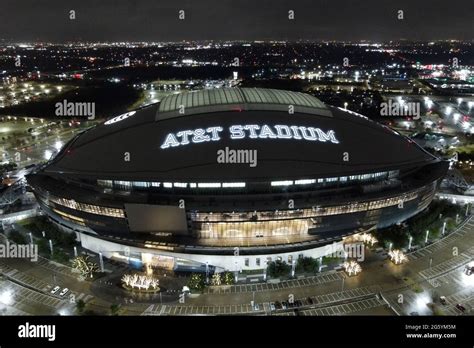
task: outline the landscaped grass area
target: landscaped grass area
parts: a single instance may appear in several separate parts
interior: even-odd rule
[[[456,215],[459,214],[459,222],[461,222],[465,208],[452,204],[446,201],[433,201],[429,207],[423,212],[409,219],[402,225],[397,225],[375,231],[375,236],[378,240],[380,244],[386,247],[391,243],[393,248],[407,248],[410,235],[413,238],[412,245],[419,245],[425,243],[426,231],[430,231],[428,240],[433,240],[439,238],[441,234],[443,224],[446,220],[446,233],[454,230],[457,226],[456,219]]]
[[[22,220],[16,223],[32,233],[36,240],[35,241],[38,245],[38,249],[41,256],[48,257],[55,261],[63,263],[68,263],[70,258],[68,254],[72,251],[74,246],[77,245],[75,234],[61,231],[44,216],[40,216]],[[53,244],[53,254],[52,256],[49,244],[49,240],[51,240]],[[45,235],[43,237],[43,230]],[[66,249],[68,253],[65,252]]]

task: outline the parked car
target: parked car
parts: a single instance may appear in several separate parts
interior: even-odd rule
[[[283,309],[287,309],[289,306],[288,302],[286,301],[282,301],[282,307]]]
[[[466,311],[466,308],[461,304],[456,304],[456,308],[461,311],[464,312]]]
[[[62,296],[66,295],[69,291],[69,289],[68,288],[64,288],[60,293],[59,295]]]
[[[277,301],[273,304],[275,304],[276,309],[281,309],[282,308],[282,304],[278,301]]]
[[[50,292],[52,294],[56,294],[60,289],[60,287],[59,286],[55,286]]]
[[[441,296],[440,299],[441,304],[446,305],[447,303],[446,297],[445,296]]]
[[[275,303],[270,303],[270,309],[273,311],[277,310],[276,309]]]
[[[308,304],[312,305],[314,302],[312,298],[311,297],[307,297],[307,300]]]

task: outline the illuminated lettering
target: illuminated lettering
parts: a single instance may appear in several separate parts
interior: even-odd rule
[[[280,139],[291,139],[292,137],[291,131],[289,127],[285,125],[275,125],[275,128],[277,132],[277,138]]]
[[[161,146],[162,149],[166,149],[166,148],[179,146],[180,144],[176,138],[173,133],[169,133],[171,134],[168,134],[164,142]]]
[[[181,137],[182,139],[180,145],[185,145],[190,143],[189,139],[189,135],[190,136],[194,134],[194,132],[190,130],[185,130],[187,131],[183,131],[176,133],[177,138],[178,137]]]
[[[270,138],[274,139],[278,137],[273,133],[273,132],[268,125],[263,125],[261,129],[261,131],[259,137],[262,138]]]
[[[228,128],[228,135],[230,139],[243,139],[247,138],[254,139],[287,139],[313,141],[317,141],[325,143],[328,142],[339,145],[339,141],[336,137],[334,130],[330,130],[324,131],[319,128],[300,126],[277,125],[273,126],[265,124],[263,125],[233,125]],[[190,130],[185,130],[174,133],[169,133],[160,147],[164,149],[186,145],[193,143],[213,142],[221,140],[221,133],[225,130],[219,126],[201,128]]]
[[[206,142],[210,140],[210,136],[206,135],[205,136],[206,130],[199,128],[194,131],[194,135],[192,141],[194,142],[192,143],[197,143]]]
[[[233,139],[241,139],[245,138],[245,133],[243,130],[243,126],[239,125],[234,125],[229,128],[230,134],[231,132],[230,138]]]
[[[339,142],[335,137],[334,131],[332,130],[330,130],[326,133],[324,133],[321,129],[317,128],[316,127],[316,132],[317,132],[319,137],[319,141],[322,142],[330,141],[333,143],[338,144]]]
[[[305,140],[313,141],[317,141],[318,139],[313,127],[309,127],[309,128],[301,126],[300,125],[299,130],[300,130],[302,135]],[[309,131],[309,135],[308,133]]]
[[[298,131],[298,127],[296,126],[290,126],[291,129],[293,133],[293,139],[297,139],[298,140],[303,138],[299,135]]]
[[[257,138],[258,138],[258,136],[256,132],[256,130],[260,129],[260,126],[256,125],[247,125],[243,127],[245,128],[243,129],[251,131],[250,132],[250,136],[249,137],[254,139]]]
[[[206,129],[207,132],[212,134],[210,141],[216,141],[220,140],[219,133],[219,132],[223,131],[223,128],[221,127],[210,127]]]

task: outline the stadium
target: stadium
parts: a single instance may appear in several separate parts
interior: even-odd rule
[[[427,152],[406,137],[357,113],[324,104],[315,97],[302,93],[257,88],[222,88],[187,92],[168,96],[160,102],[113,118],[78,135],[65,145],[59,153],[27,179],[42,209],[49,219],[66,232],[74,232],[84,248],[101,253],[106,257],[176,270],[201,270],[210,268],[233,271],[265,268],[268,261],[280,259],[291,263],[300,256],[322,257],[326,254],[328,245],[341,246],[343,238],[358,233],[399,223],[428,207],[449,165]]]

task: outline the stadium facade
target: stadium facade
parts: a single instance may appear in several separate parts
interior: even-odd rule
[[[290,263],[302,256],[320,257],[327,253],[327,245],[334,243],[340,247],[343,237],[363,231],[399,223],[425,209],[433,198],[448,165],[395,131],[354,112],[325,105],[315,97],[302,93],[265,89],[230,88],[187,92],[166,97],[159,103],[115,117],[78,135],[63,147],[59,153],[37,172],[28,176],[28,181],[42,209],[52,221],[66,231],[74,231],[85,248],[128,262],[145,262],[165,268],[201,270],[210,267],[235,271],[264,268],[269,260],[282,259]]]

